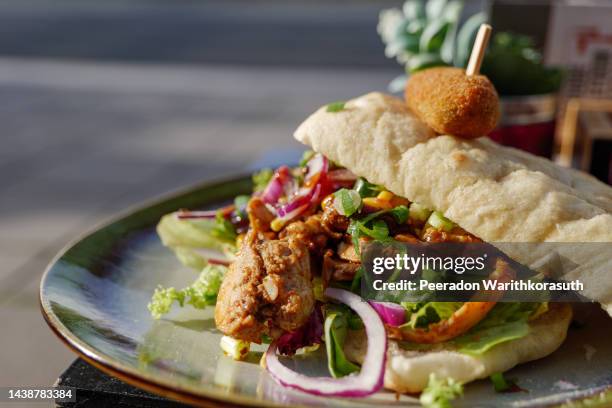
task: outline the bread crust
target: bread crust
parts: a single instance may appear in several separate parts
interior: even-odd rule
[[[571,305],[560,303],[551,303],[548,311],[529,323],[529,332],[525,337],[499,344],[480,355],[469,355],[453,350],[452,346],[447,344],[438,345],[427,351],[411,351],[402,349],[396,341],[390,341],[388,348],[386,369],[384,382],[385,388],[402,393],[418,393],[426,387],[430,374],[434,373],[438,378],[452,378],[462,383],[466,383],[487,377],[494,373],[508,370],[519,364],[542,358],[554,352],[565,340],[572,315]],[[362,332],[353,332],[347,339],[345,346],[346,357],[358,363],[365,353],[367,342]]]

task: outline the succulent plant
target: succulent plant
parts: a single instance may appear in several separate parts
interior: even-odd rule
[[[459,28],[459,23],[463,6],[463,2],[459,0],[431,0],[426,2],[422,0],[407,0],[404,4],[402,9],[388,9],[381,12],[377,29],[383,41],[386,45],[385,53],[388,58],[396,58],[399,63],[405,66],[407,73],[411,73],[428,67],[446,65],[464,66],[467,61],[469,50],[480,24],[487,20],[484,13],[479,13],[472,16]],[[407,75],[402,75],[394,80],[390,85],[391,90],[395,92],[402,89]]]
[[[466,67],[479,26],[488,20],[486,14],[482,12],[472,15],[460,26],[463,0],[406,0],[401,10],[396,8],[384,10],[380,13],[377,30],[386,46],[385,53],[388,58],[394,58],[405,67],[405,73],[394,79],[389,85],[390,92],[398,92],[403,91],[408,74],[434,66],[449,66]],[[561,69],[544,67],[540,54],[529,37],[510,33],[501,32],[495,34],[484,60],[481,72],[489,77],[501,95],[524,95],[554,92],[559,89],[562,77]]]

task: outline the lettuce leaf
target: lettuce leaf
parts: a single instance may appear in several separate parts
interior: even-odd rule
[[[231,258],[231,256],[236,250],[235,243],[218,238],[219,232],[219,225],[217,219],[179,219],[174,212],[163,216],[157,226],[157,232],[164,246],[168,247],[173,250],[175,254],[181,263],[196,270],[200,270],[207,265],[207,252],[210,257],[225,258]]]
[[[415,328],[424,328],[432,324],[448,318],[463,305],[463,302],[429,302],[424,304],[403,302],[402,305],[406,308],[409,313],[408,320],[402,327]]]
[[[463,353],[476,355],[484,353],[493,347],[504,342],[514,340],[526,336],[529,332],[529,328],[528,321],[543,308],[541,303],[499,303],[488,313],[487,317],[480,322],[467,333],[457,338],[453,341],[459,351]]]
[[[547,310],[547,303],[509,302],[505,303],[497,303],[484,319],[466,333],[449,342],[460,352],[475,355],[482,354],[499,344],[526,336],[529,332],[529,321],[543,313]],[[463,302],[402,302],[408,313],[407,322],[400,327],[410,329],[425,328],[432,324],[448,318],[462,306]],[[412,349],[416,346],[412,344],[404,344],[406,348]]]
[[[348,360],[345,356],[343,348],[346,337],[349,324],[349,312],[343,308],[335,305],[329,305],[326,309],[326,318],[324,324],[324,329],[326,349],[328,361],[328,368],[330,373],[335,379],[359,371],[359,367]]]
[[[186,304],[192,305],[194,308],[201,309],[216,304],[217,295],[227,268],[220,265],[206,265],[198,277],[192,284],[185,288],[178,290],[173,287],[165,288],[160,285],[156,288],[149,304],[148,308],[154,318],[158,319],[171,310],[172,305],[176,302],[182,307]]]

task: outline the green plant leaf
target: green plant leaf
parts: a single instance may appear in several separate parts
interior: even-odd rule
[[[424,69],[436,66],[446,66],[447,64],[440,58],[439,54],[435,53],[424,53],[415,56],[410,59],[406,67],[406,69],[409,73],[413,73]]]
[[[463,8],[463,2],[460,0],[454,0],[449,2],[444,11],[444,18],[450,24],[440,50],[440,56],[445,63],[452,65],[453,63],[456,47],[460,16]]]
[[[413,20],[414,19],[426,19],[426,13],[424,4],[422,0],[406,0],[403,6],[403,12],[407,19]]]
[[[387,88],[390,93],[403,93],[404,90],[407,82],[408,76],[405,74],[401,74],[395,78],[388,84]]]
[[[457,37],[457,42],[454,65],[458,67],[466,67],[477,32],[481,24],[487,22],[487,16],[484,12],[480,12],[469,17],[459,30]]]
[[[449,23],[444,18],[440,17],[429,22],[421,35],[419,42],[419,51],[423,53],[437,52],[440,50],[449,27]]]
[[[428,0],[425,7],[426,15],[428,20],[432,20],[441,17],[447,4],[447,0]]]

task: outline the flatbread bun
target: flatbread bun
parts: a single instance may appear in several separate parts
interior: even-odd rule
[[[567,303],[551,303],[548,311],[529,323],[529,333],[524,337],[497,345],[481,355],[469,355],[454,351],[449,344],[434,345],[429,351],[411,351],[403,349],[394,340],[389,343],[384,383],[385,388],[402,393],[418,393],[426,387],[430,374],[434,373],[438,378],[452,378],[462,383],[466,383],[479,379],[487,378],[491,374],[508,370],[519,364],[542,358],[554,352],[564,342],[572,316],[572,309]],[[364,331],[354,331],[348,336],[344,348],[347,359],[360,363],[365,353],[367,342]]]
[[[488,138],[465,140],[446,135],[438,136],[410,112],[403,100],[380,93],[371,93],[346,102],[343,110],[331,113],[323,106],[301,124],[294,134],[296,139],[373,183],[381,184],[394,193],[438,211],[471,233],[490,243],[612,243],[612,188],[584,173],[558,166],[549,160],[497,144]],[[600,303],[612,316],[612,280],[608,277],[612,266],[609,252],[595,246],[578,251],[566,244],[563,256],[577,267],[561,279],[581,279],[585,286],[583,295]],[[519,245],[515,248],[500,248],[517,261],[527,266],[537,265],[541,257],[550,255],[551,249],[536,251],[533,247]]]

